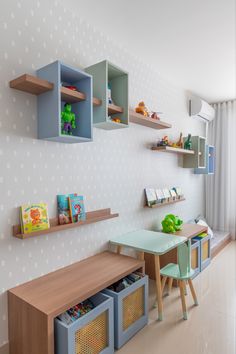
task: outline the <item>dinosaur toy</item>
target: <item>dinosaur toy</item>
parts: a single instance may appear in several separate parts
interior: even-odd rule
[[[184,145],[184,149],[188,150],[192,150],[192,147],[191,134],[188,134],[187,140],[185,141]]]
[[[75,119],[75,115],[72,111],[72,108],[70,104],[65,102],[64,109],[61,113],[61,128],[62,134],[67,135],[72,135],[72,129],[74,129],[76,128]]]
[[[162,231],[166,233],[174,233],[177,231],[181,230],[181,225],[182,227],[183,222],[179,217],[172,214],[167,214],[164,219],[161,224],[162,224]]]

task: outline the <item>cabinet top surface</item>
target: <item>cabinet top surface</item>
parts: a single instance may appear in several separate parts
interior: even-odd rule
[[[209,230],[208,229],[206,226],[204,226],[196,224],[183,224],[182,228],[183,229],[175,233],[175,235],[180,236],[184,236],[188,238],[191,238]]]
[[[44,313],[49,316],[55,317],[71,307],[95,294],[125,276],[143,266],[144,262],[127,256],[121,255],[106,251],[51,273],[11,289],[8,293],[15,295]]]

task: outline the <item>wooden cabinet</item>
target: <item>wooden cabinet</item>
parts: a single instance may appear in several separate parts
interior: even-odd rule
[[[128,94],[128,73],[106,60],[89,67],[84,70],[93,77],[93,94],[101,99],[101,105],[97,106],[94,106],[93,117],[93,122],[95,127],[108,130],[123,128],[127,128],[129,123]],[[111,97],[114,103],[109,103],[108,90],[108,83],[111,89]],[[120,119],[120,122],[114,122],[115,117],[116,118]]]

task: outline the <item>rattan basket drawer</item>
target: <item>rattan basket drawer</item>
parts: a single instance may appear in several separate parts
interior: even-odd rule
[[[142,328],[148,323],[148,276],[144,276],[139,280],[134,283],[127,288],[118,293],[113,291],[109,289],[106,289],[102,292],[114,298],[114,330],[115,331],[114,338],[115,348],[118,349],[130,339],[134,335]]]
[[[91,297],[91,300],[95,306],[95,308],[68,326],[58,319],[55,319],[55,334],[56,354],[110,354],[114,353],[114,334],[113,325],[114,321],[113,316],[113,298],[101,293],[99,293]]]

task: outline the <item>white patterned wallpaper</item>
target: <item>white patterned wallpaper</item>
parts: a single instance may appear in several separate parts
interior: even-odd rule
[[[8,342],[7,323],[7,289],[96,253],[106,248],[110,237],[141,228],[158,228],[163,215],[172,211],[187,220],[204,211],[204,191],[203,178],[193,174],[191,170],[181,168],[181,158],[171,154],[154,153],[147,147],[164,134],[177,139],[180,131],[184,133],[204,134],[204,126],[188,118],[185,92],[162,79],[157,72],[139,59],[114,42],[107,35],[95,30],[91,25],[81,20],[65,1],[46,1],[10,0],[1,8],[0,17],[0,153],[0,346]],[[166,131],[157,131],[137,125],[131,124],[130,128],[112,131],[94,130],[94,142],[82,144],[68,145],[37,140],[36,97],[9,88],[8,81],[25,72],[33,73],[36,69],[58,59],[75,66],[85,67],[104,59],[108,59],[126,70],[130,73],[130,102],[132,107],[143,98],[151,108],[164,112],[163,119],[173,124],[173,129]],[[23,241],[12,237],[12,225],[19,222],[19,207],[22,203],[43,201],[49,204],[50,217],[56,216],[56,195],[75,191],[85,196],[87,210],[111,207],[113,211],[121,213],[119,218],[68,231],[30,239]],[[157,210],[143,209],[144,197],[143,190],[145,186],[170,187],[178,185],[183,188],[187,201],[170,207],[167,206]]]

